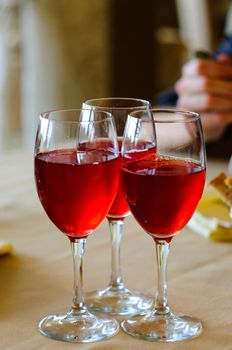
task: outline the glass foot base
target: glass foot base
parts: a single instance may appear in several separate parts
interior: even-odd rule
[[[153,296],[148,296],[144,294],[140,293],[136,291],[130,290],[124,287],[120,288],[110,286],[104,289],[91,292],[86,294],[85,299],[86,304],[88,308],[93,310],[116,315],[128,315],[142,312],[152,307],[154,300]]]
[[[58,340],[69,342],[82,342],[84,343],[100,341],[113,336],[118,332],[119,326],[118,322],[116,320],[105,317],[104,316],[98,317],[85,310],[84,312],[79,312],[70,311],[69,313],[62,315],[50,315],[41,320],[39,324],[39,329],[42,334],[48,337],[53,339]]]
[[[153,312],[147,315],[136,315],[130,318],[131,319],[124,320],[121,324],[122,329],[128,334],[135,337],[151,341],[170,342],[180,341],[192,338],[198,336],[202,331],[202,325],[200,321],[191,317],[183,315],[177,315],[170,313],[167,315],[158,315]]]

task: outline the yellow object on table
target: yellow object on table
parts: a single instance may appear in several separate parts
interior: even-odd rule
[[[206,189],[200,201],[196,211],[191,219],[188,224],[188,227],[195,232],[209,239],[216,241],[232,241],[232,220],[229,215],[229,208],[222,200],[218,194],[214,191],[210,189]]]
[[[0,241],[0,256],[3,255],[11,253],[13,249],[13,247],[11,243],[1,240]]]

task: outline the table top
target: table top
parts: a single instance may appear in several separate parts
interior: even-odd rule
[[[102,342],[87,344],[78,344],[59,342],[42,336],[38,330],[38,322],[47,314],[66,311],[70,308],[72,296],[72,262],[69,241],[47,218],[38,199],[33,178],[33,155],[22,151],[16,151],[0,155],[0,238],[10,241],[15,248],[11,255],[0,257],[0,349],[8,350],[67,349],[123,349],[143,350],[156,349],[187,349],[231,349],[232,335],[232,280],[231,276],[232,260],[232,244],[208,241],[185,228],[172,242],[168,270],[168,292],[169,306],[174,311],[197,317],[203,322],[204,330],[200,336],[191,340],[175,343],[157,343],[136,339],[125,334],[121,331],[114,337]],[[155,294],[156,278],[156,270],[155,249],[153,241],[131,217],[126,218],[121,253],[121,261],[124,280],[127,287]],[[84,290],[89,291],[108,285],[110,274],[110,237],[107,223],[105,220],[88,239],[84,267]],[[226,163],[209,161],[208,177],[212,177],[220,171],[226,168]]]

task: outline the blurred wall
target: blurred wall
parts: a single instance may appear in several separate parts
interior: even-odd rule
[[[40,0],[34,1],[24,1],[20,9],[22,60],[22,125],[24,142],[28,147],[34,143],[35,130],[38,120],[38,114],[43,111],[52,109],[80,107],[83,100],[92,97],[97,97],[107,95],[109,90],[110,69],[109,64],[109,42],[110,22],[108,18],[110,1],[106,0],[93,0],[89,1],[75,0]]]
[[[10,0],[0,1],[0,150],[18,146],[20,142],[21,130],[21,112],[20,114],[21,102],[20,86],[21,78],[21,54],[19,32],[19,11],[18,4],[14,1]]]
[[[39,113],[52,109],[81,107],[82,101],[94,97],[117,96],[140,97],[152,100],[157,93],[172,86],[179,76],[182,65],[189,57],[190,51],[206,39],[208,48],[213,48],[218,40],[217,29],[224,16],[230,0],[220,0],[220,4],[212,0],[146,0],[142,1],[124,0],[0,0],[0,149],[26,146],[32,150]],[[204,8],[199,21],[199,8]],[[201,35],[207,27],[208,36]],[[197,32],[191,29],[198,27]]]

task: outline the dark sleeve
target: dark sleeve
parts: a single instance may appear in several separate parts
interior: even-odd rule
[[[173,88],[172,89],[166,90],[160,93],[154,97],[153,104],[161,106],[175,106],[177,102],[178,96],[176,92],[175,92]]]
[[[216,51],[216,56],[220,54],[226,54],[232,57],[232,35],[227,35],[227,37],[226,35]]]
[[[222,137],[218,140],[213,142],[210,142],[206,143],[206,151],[208,156],[212,158],[223,158],[229,160],[229,159],[232,154],[232,125],[229,125],[226,130]]]

